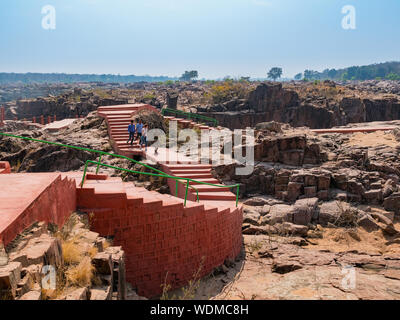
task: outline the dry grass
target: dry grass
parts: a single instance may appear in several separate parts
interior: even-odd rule
[[[342,228],[327,228],[323,230],[323,239],[312,239],[314,245],[307,247],[310,249],[327,249],[336,252],[342,252],[354,250],[357,250],[361,252],[377,253],[381,254],[386,252],[390,249],[386,246],[387,241],[382,231],[367,232],[367,231],[361,228],[354,229]]]
[[[358,226],[358,216],[359,212],[356,208],[350,207],[345,206],[345,203],[337,201],[337,205],[341,212],[339,217],[338,218],[333,224],[338,227],[349,228],[357,228]]]
[[[98,253],[98,249],[95,247],[93,247],[89,249],[88,253],[89,257],[93,259],[96,254]]]
[[[192,300],[195,298],[196,290],[200,287],[201,281],[200,277],[202,272],[205,261],[205,257],[203,256],[200,263],[199,267],[194,273],[192,279],[188,283],[186,287],[181,288],[180,292],[174,293],[170,297],[169,292],[171,289],[171,285],[167,283],[168,273],[166,274],[164,282],[161,286],[163,290],[161,295],[160,300]]]
[[[67,285],[72,286],[76,286],[83,287],[90,286],[92,282],[94,279],[94,268],[91,262],[91,261],[90,257],[85,256],[82,260],[78,265],[73,267],[66,271],[66,273]]]
[[[74,264],[79,264],[82,259],[84,255],[83,249],[75,238],[63,242],[62,245],[62,250],[65,264],[69,265]]]

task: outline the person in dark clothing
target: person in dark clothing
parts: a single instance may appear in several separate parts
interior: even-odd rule
[[[131,124],[128,126],[129,138],[128,142],[126,143],[133,145],[133,143],[135,136],[136,131],[136,127],[133,120],[131,120]]]

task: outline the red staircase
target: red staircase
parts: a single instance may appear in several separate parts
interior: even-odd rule
[[[130,104],[128,105],[123,105],[100,107],[98,109],[98,114],[106,119],[110,137],[113,142],[115,152],[128,157],[136,155],[147,156],[144,150],[140,150],[138,142],[134,142],[133,147],[127,143],[129,136],[128,129],[127,129],[133,115],[140,110],[146,109],[158,112],[158,110],[151,106],[140,104]],[[157,159],[157,156],[152,155],[151,159],[163,165],[163,171],[173,176],[194,179],[203,182],[215,184],[221,183],[213,177],[211,173],[212,166],[199,164],[170,163],[161,159]],[[199,200],[226,201],[231,202],[236,200],[236,196],[227,188],[223,188],[192,182],[189,184],[198,190]],[[193,121],[172,117],[163,117],[170,121],[175,121],[187,128],[198,128],[201,130],[212,130],[215,128],[199,124]],[[178,197],[185,198],[185,186],[181,182],[178,186]],[[189,197],[189,199],[196,201],[196,192],[191,187]],[[170,179],[169,184],[171,192],[175,192],[175,180]],[[233,204],[224,202],[223,206],[230,206]]]
[[[129,157],[132,157],[138,155],[144,155],[143,151],[140,149],[139,144],[136,140],[133,145],[128,144],[127,142],[129,138],[128,127],[133,116],[141,110],[150,110],[159,113],[158,109],[146,104],[128,104],[126,105],[109,106],[99,107],[98,110],[98,115],[106,119],[108,127],[108,131],[113,148],[116,153]]]
[[[189,184],[192,188],[189,189],[189,199],[196,201],[197,194],[194,188],[197,189],[200,200],[224,201],[219,204],[225,206],[236,206],[236,196],[227,188],[211,186],[199,183],[202,182],[220,185],[222,184],[212,176],[211,171],[212,167],[211,165],[193,164],[184,164],[164,163],[162,166],[162,170],[168,174],[174,176],[193,179],[200,182],[190,182]],[[178,196],[184,197],[186,183],[184,180],[178,185],[179,187]],[[176,181],[170,178],[168,182],[171,192],[176,189]]]

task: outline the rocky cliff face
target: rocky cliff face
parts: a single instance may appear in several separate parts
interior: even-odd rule
[[[91,112],[96,110],[100,106],[124,104],[128,103],[128,99],[122,98],[101,98],[92,94],[75,97],[68,95],[64,95],[57,97],[38,98],[26,100],[18,100],[15,102],[8,104],[6,110],[6,118],[11,119],[15,118],[22,119],[26,118],[30,120],[34,117],[36,117],[38,122],[40,116],[52,116],[56,115],[57,119],[60,120],[67,118],[73,118],[87,115]]]
[[[335,84],[330,84],[328,94],[336,94],[335,98],[329,98],[327,94],[319,96],[307,95],[302,97],[292,88],[285,88],[279,83],[260,83],[257,88],[249,93],[248,99],[238,99],[226,102],[222,104],[199,109],[202,113],[217,119],[220,125],[233,129],[253,127],[259,122],[272,121],[284,122],[296,127],[305,126],[312,128],[326,128],[351,123],[395,120],[400,119],[400,100],[395,96],[382,96],[365,98],[361,95],[344,95],[337,94],[342,89],[337,89]]]

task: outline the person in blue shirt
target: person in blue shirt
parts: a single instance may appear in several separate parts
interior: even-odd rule
[[[133,145],[134,138],[135,136],[136,128],[133,120],[131,120],[131,124],[128,126],[129,138],[128,142],[126,143]]]
[[[140,143],[141,139],[143,126],[143,124],[141,120],[138,121],[140,122],[136,125],[137,137],[137,138],[139,141]]]

